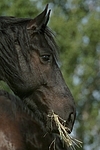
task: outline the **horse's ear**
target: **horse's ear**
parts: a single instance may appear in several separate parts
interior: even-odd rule
[[[47,4],[43,12],[29,22],[27,26],[27,29],[30,29],[38,31],[39,29],[44,28],[44,30],[47,25],[49,19],[50,13],[51,10],[48,11],[48,4]]]

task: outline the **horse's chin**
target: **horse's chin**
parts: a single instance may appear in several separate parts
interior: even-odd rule
[[[55,134],[59,135],[59,130],[58,129],[54,129],[51,131],[54,135]],[[71,131],[69,130],[66,131],[68,132],[66,133],[71,134]]]
[[[58,127],[54,124],[53,123],[51,127],[49,127],[51,126],[47,127],[48,133],[49,133],[57,137],[60,137],[60,133]],[[69,134],[71,134],[71,130],[69,129],[65,131]]]

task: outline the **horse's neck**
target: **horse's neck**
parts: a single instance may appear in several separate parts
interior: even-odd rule
[[[47,112],[47,108],[44,108],[47,106],[43,106],[43,108],[40,108],[40,104],[38,100],[38,97],[37,99],[33,93],[32,95],[24,99],[23,98],[24,107],[23,108],[26,113],[37,122],[38,122],[38,123],[41,127],[41,128],[45,134],[47,131],[46,132],[46,127],[47,115],[48,115]]]
[[[34,103],[34,107],[33,108],[33,103],[31,107],[28,103],[27,106],[25,101],[24,99],[24,104],[22,108],[22,116],[19,117],[23,118],[21,120],[22,128],[23,132],[21,133],[25,133],[25,135],[26,139],[25,139],[27,147],[30,147],[30,150],[39,150],[37,149],[44,150],[48,150],[50,145],[51,145],[54,139],[54,136],[47,131],[45,121],[47,121],[43,118],[41,118],[45,116],[41,116],[44,114],[40,114],[43,112],[40,113],[36,105]],[[29,100],[31,101],[32,99],[27,98],[28,102]],[[50,148],[50,150],[54,150],[54,148]]]

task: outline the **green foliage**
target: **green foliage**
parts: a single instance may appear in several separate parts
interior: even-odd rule
[[[35,16],[38,12],[37,5],[36,5],[37,3],[32,1],[26,0],[27,1],[23,0],[19,0],[13,1],[15,0],[9,0],[9,1],[7,0],[2,1],[4,2],[0,1],[0,14],[3,15],[13,16],[22,17],[31,17]]]
[[[77,136],[83,141],[83,149],[87,149],[87,146],[88,148],[93,150],[95,149],[99,149],[99,140],[97,140],[96,136],[100,129],[99,124],[99,118],[100,96],[100,31],[99,33],[100,21],[99,17],[100,13],[97,10],[96,4],[94,7],[92,1],[91,4],[87,4],[86,1],[77,0],[65,1],[59,1],[53,0],[51,6],[54,7],[53,13],[52,16],[50,23],[51,28],[56,32],[57,41],[59,45],[60,51],[60,55],[62,62],[62,66],[61,66],[65,79],[69,86],[72,91],[73,95],[75,99],[77,108],[77,112],[76,131]]]
[[[50,22],[49,26],[54,30],[57,38],[57,42],[59,46],[60,52],[60,56],[62,64],[61,67],[64,77],[67,83],[71,90],[76,102],[77,112],[77,117],[75,127],[75,135],[83,141],[83,148],[81,149],[88,150],[99,150],[100,144],[99,145],[100,133],[100,124],[99,126],[100,118],[100,110],[99,112],[100,104],[100,30],[100,2],[96,7],[96,2],[91,1],[91,3],[88,3],[88,0],[51,0],[50,2],[50,6],[52,9],[52,13]],[[35,16],[39,12],[38,8],[43,9],[46,3],[49,3],[49,0],[41,0],[41,2],[38,0],[37,1],[33,0],[28,1],[20,0],[15,1],[13,0],[5,1],[0,1],[0,15],[12,15],[24,17]]]

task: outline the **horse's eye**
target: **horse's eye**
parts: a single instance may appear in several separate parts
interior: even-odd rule
[[[42,62],[46,63],[51,61],[51,55],[42,55],[41,58]]]

